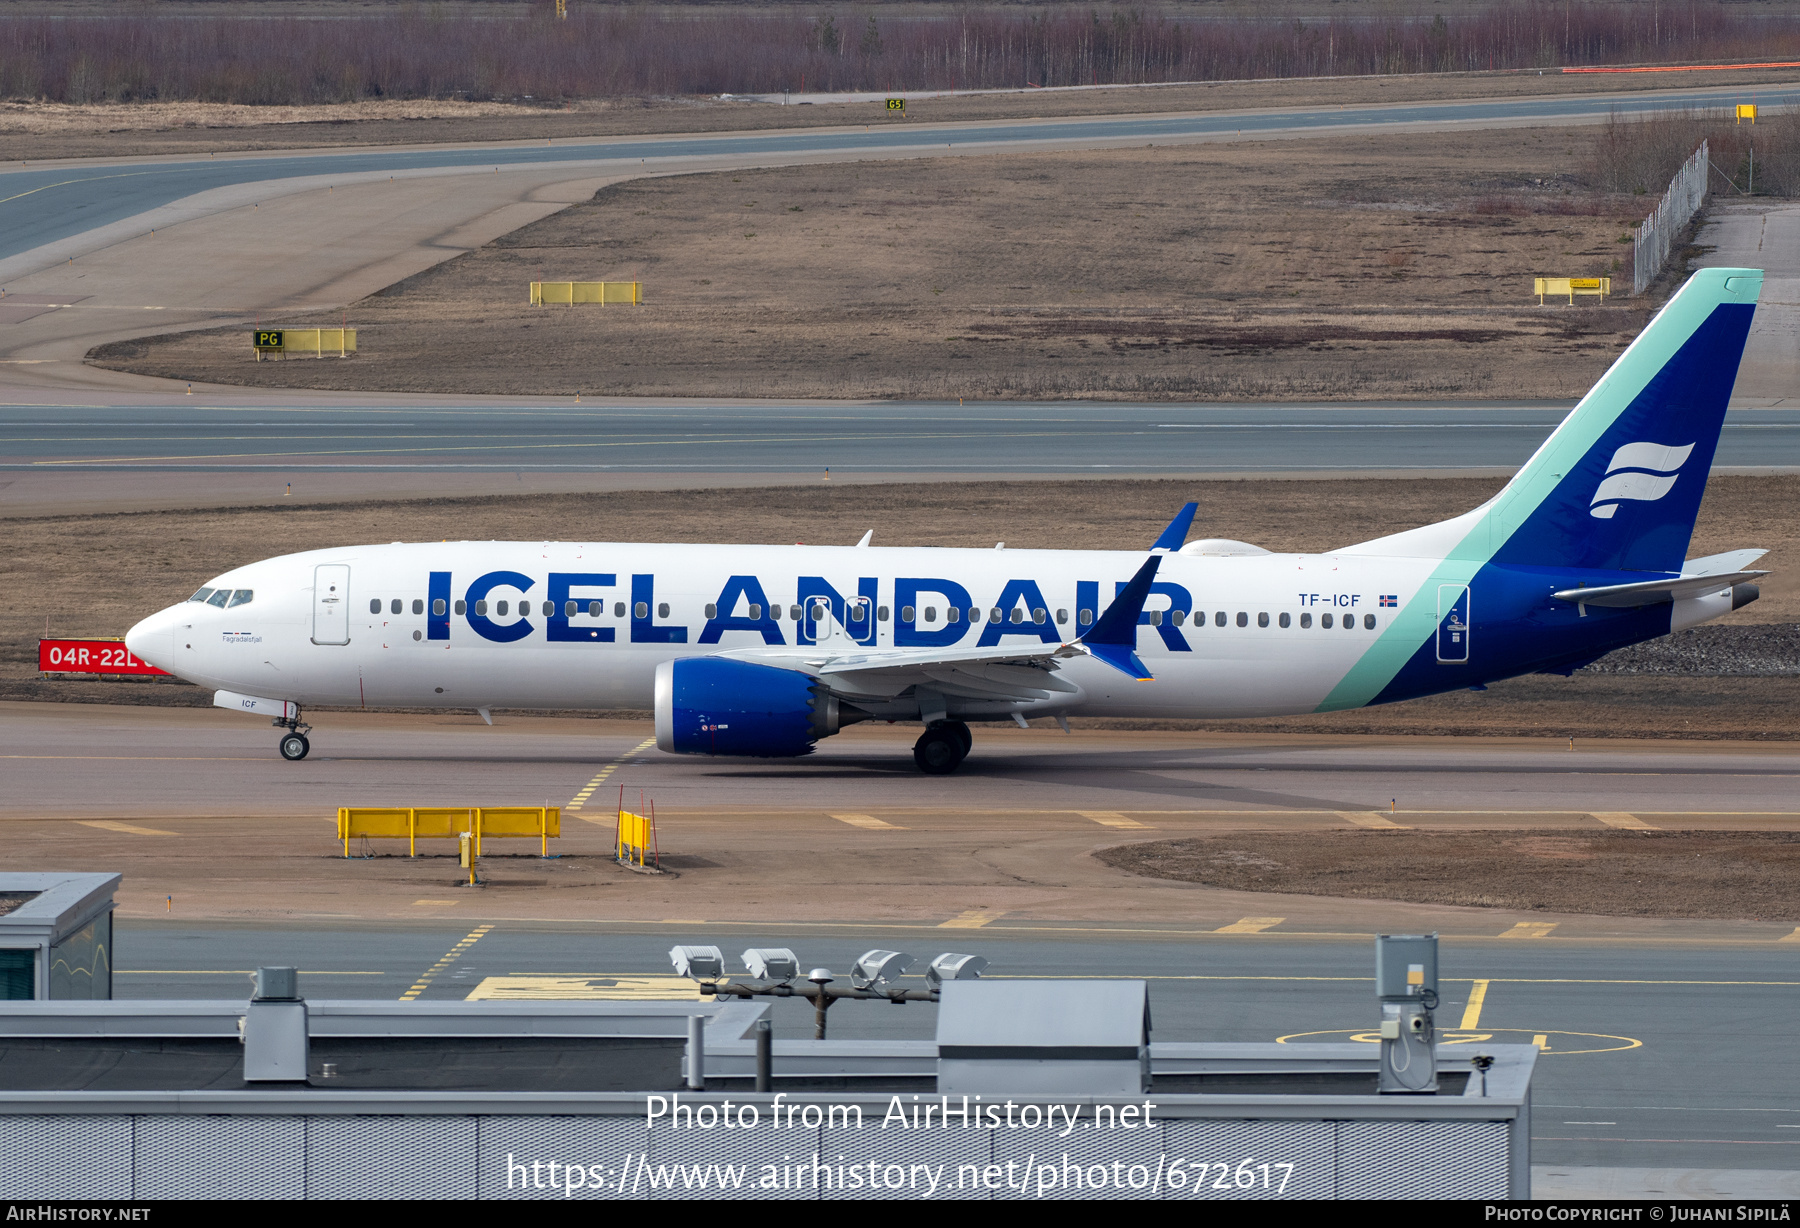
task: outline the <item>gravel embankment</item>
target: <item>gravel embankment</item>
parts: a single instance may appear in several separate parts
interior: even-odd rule
[[[1767,676],[1800,674],[1800,623],[1781,623],[1732,626],[1703,626],[1615,651],[1580,672],[1631,675]]]

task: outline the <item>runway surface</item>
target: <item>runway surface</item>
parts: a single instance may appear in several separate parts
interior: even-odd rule
[[[425,976],[424,1000],[529,996],[670,996],[694,991],[670,975],[666,948],[677,942],[717,942],[735,970],[737,951],[749,946],[791,946],[809,967],[824,963],[841,974],[862,951],[878,946],[909,951],[924,961],[947,949],[983,954],[995,976],[1139,976],[1150,980],[1155,1041],[1339,1041],[1368,1034],[1378,1017],[1372,993],[1373,944],[1365,939],[1328,941],[1272,935],[1212,935],[1201,941],[1110,938],[1103,930],[1054,938],[1000,929],[722,927],[701,921],[634,926],[496,924],[455,955],[473,927],[463,924],[377,930],[336,925],[219,928],[162,921],[120,921],[116,939],[118,997],[246,997],[248,970],[263,964],[297,964],[306,997],[397,998]],[[1800,1075],[1800,1055],[1785,1041],[1800,998],[1794,956],[1743,949],[1454,941],[1442,947],[1440,1025],[1448,1051],[1486,1041],[1543,1045],[1534,1081],[1533,1160],[1536,1165],[1765,1169],[1799,1168],[1800,1114],[1790,1090]],[[847,1003],[833,1009],[830,1029],[835,1038],[931,1038],[935,1006]],[[804,1003],[776,1002],[777,1044],[811,1035],[810,1011]]]
[[[808,405],[667,404],[641,407],[557,403],[317,405],[295,398],[249,405],[0,405],[0,471],[176,470],[210,472],[273,471],[274,475],[353,470],[643,472],[807,474],[1103,474],[1510,469],[1522,464],[1568,412],[1564,405],[1138,405],[1059,403]],[[1800,409],[1730,412],[1715,463],[1726,468],[1800,468]]]
[[[1610,114],[1729,105],[1743,91],[1727,88],[1619,95],[1507,99],[1308,110],[1287,109],[1220,113],[800,131],[531,143],[421,149],[388,149],[158,161],[107,160],[108,166],[61,163],[0,174],[0,259],[149,211],[200,192],[252,182],[331,175],[353,176],[532,165],[751,155],[760,158],[865,151],[878,156],[940,146],[1026,147],[1048,143],[1106,144],[1242,134],[1264,135],[1373,130],[1411,126],[1479,126],[1592,119]],[[1800,90],[1759,90],[1759,104],[1771,110],[1795,104]]]

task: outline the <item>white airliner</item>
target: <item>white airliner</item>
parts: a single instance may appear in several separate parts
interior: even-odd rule
[[[350,546],[288,555],[236,568],[132,628],[126,642],[136,656],[215,692],[216,705],[272,717],[289,760],[307,755],[305,707],[654,708],[658,746],[666,753],[799,757],[847,724],[867,720],[923,722],[914,760],[929,774],[953,772],[971,748],[968,722],[1083,716],[1221,718],[1328,711],[1413,698],[1534,672],[1566,673],[1614,649],[1718,617],[1756,598],[1755,548],[1690,561],[1685,557],[1763,276],[1758,270],[1711,269],[1693,275],[1500,494],[1468,513],[1438,524],[1316,554],[1277,554],[1230,540],[1185,541],[1195,505],[1189,504],[1147,552],[853,547],[471,542]]]

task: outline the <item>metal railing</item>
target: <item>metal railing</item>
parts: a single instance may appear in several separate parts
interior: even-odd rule
[[[1707,142],[1703,141],[1697,150],[1677,173],[1655,209],[1638,229],[1633,246],[1633,294],[1642,294],[1661,271],[1670,256],[1675,238],[1702,206],[1707,195],[1709,158]]]

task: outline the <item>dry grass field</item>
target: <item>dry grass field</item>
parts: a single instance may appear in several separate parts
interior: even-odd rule
[[[1115,481],[790,487],[307,505],[10,519],[0,557],[0,581],[13,593],[37,595],[0,613],[0,699],[46,699],[205,705],[211,696],[192,687],[168,683],[44,681],[35,672],[35,638],[46,631],[69,636],[113,636],[227,568],[280,553],[336,544],[445,538],[541,540],[551,524],[559,536],[589,540],[849,543],[878,525],[877,544],[990,547],[997,536],[1016,548],[1133,548],[1149,542],[1183,500],[1201,502],[1194,535],[1236,536],[1275,550],[1326,550],[1454,514],[1483,501],[1500,483],[1495,479],[1458,478],[1408,481]],[[1571,678],[1532,677],[1380,709],[1258,721],[1179,723],[1182,728],[1571,737],[1793,738],[1800,735],[1793,713],[1800,702],[1800,677],[1637,676],[1581,673]],[[1724,477],[1711,481],[1692,550],[1695,555],[1754,544],[1770,548],[1764,599],[1725,619],[1721,625],[1800,622],[1800,477]]]
[[[1639,92],[1671,87],[1664,75],[1576,75],[1506,72],[1274,81],[1229,81],[1093,90],[1007,93],[910,98],[904,119],[891,116],[880,102],[775,104],[704,97],[589,99],[555,107],[507,102],[464,102],[444,99],[382,100],[311,106],[258,106],[197,102],[61,104],[19,99],[0,101],[0,161],[429,143],[580,139],[629,135],[909,123],[914,124],[1285,107],[1321,107],[1479,98]],[[1735,86],[1750,88],[1792,83],[1792,71],[1681,73],[1680,87]]]
[[[118,343],[93,353],[99,365],[181,379],[272,386],[503,394],[970,399],[1105,398],[1142,400],[1571,397],[1585,390],[1645,321],[1639,299],[1539,307],[1529,292],[1533,275],[1618,275],[1641,199],[1585,191],[1593,129],[1518,129],[1474,133],[1397,135],[812,166],[631,181],[352,305],[361,354],[351,360],[255,364],[239,328]],[[542,279],[641,280],[645,306],[529,307],[527,283]],[[262,319],[262,325],[338,324],[331,318]]]
[[[1508,832],[1335,832],[1253,833],[1125,845],[1096,853],[1100,861],[1131,873],[1236,890],[1292,893],[1463,906],[1611,915],[1797,921],[1800,911],[1800,832],[1609,831],[1567,835]]]

